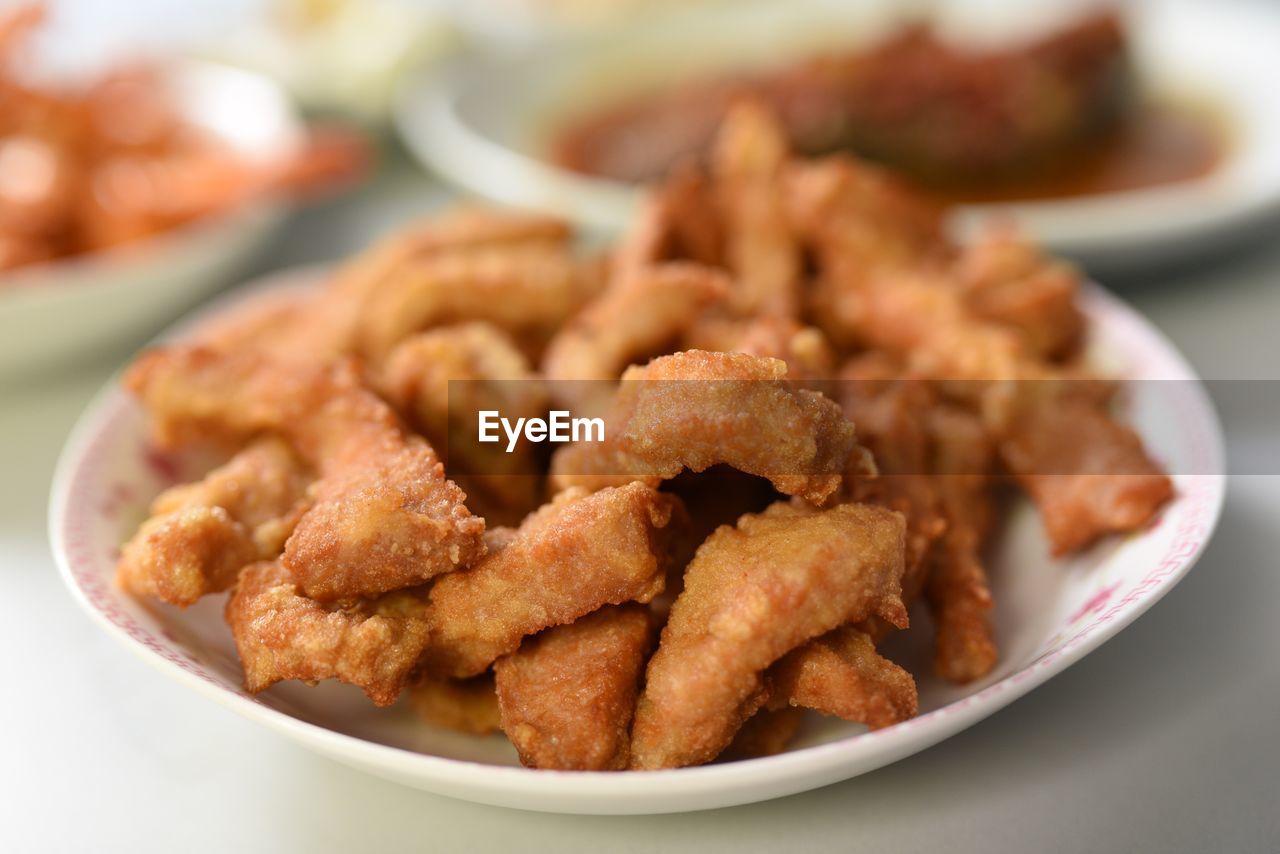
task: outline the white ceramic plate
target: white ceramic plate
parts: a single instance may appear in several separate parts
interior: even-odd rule
[[[551,211],[602,230],[617,231],[628,221],[638,195],[633,185],[579,175],[554,166],[543,158],[549,137],[561,118],[590,106],[726,70],[766,66],[875,37],[896,24],[916,4],[844,3],[833,0],[803,0],[794,3],[730,4],[730,8],[566,44],[552,42],[522,51],[467,57],[408,84],[399,97],[396,122],[408,146],[422,162],[465,190],[506,203]],[[1113,269],[1181,259],[1218,245],[1224,235],[1280,214],[1280,50],[1280,7],[1249,2],[1165,2],[1125,3],[1139,72],[1146,88],[1213,104],[1226,118],[1234,138],[1224,163],[1203,178],[1163,187],[1066,200],[960,207],[951,225],[962,238],[993,214],[1013,218],[1045,245],[1097,267]],[[999,31],[1044,28],[1045,3],[953,5],[949,29],[961,38],[992,38]]]
[[[1125,627],[1172,588],[1196,560],[1216,524],[1225,489],[1220,428],[1211,404],[1190,368],[1155,329],[1117,300],[1093,288],[1084,301],[1094,332],[1090,355],[1117,375],[1165,382],[1134,383],[1127,414],[1176,478],[1177,498],[1149,530],[1107,542],[1067,561],[1051,561],[1034,510],[1024,502],[1016,506],[990,561],[1001,663],[987,679],[961,689],[931,676],[927,629],[905,633],[915,640],[890,652],[919,675],[921,716],[873,734],[858,725],[815,717],[808,722],[795,749],[774,757],[663,772],[603,773],[533,771],[518,767],[514,753],[501,736],[481,738],[428,728],[403,704],[380,711],[349,686],[285,684],[254,697],[245,694],[232,640],[221,619],[222,597],[212,597],[186,611],[138,602],[120,592],[111,581],[118,547],[136,529],[151,499],[187,466],[186,461],[161,457],[147,447],[141,410],[113,383],[84,415],[60,459],[50,502],[50,537],[62,576],[78,602],[111,636],[165,674],[308,747],[354,767],[425,790],[486,803],[544,811],[623,814],[697,810],[745,803],[796,793],[864,773],[930,746],[996,711],[1070,665]],[[306,288],[318,275],[313,271],[276,276],[258,288]],[[240,291],[199,315],[204,317],[244,298]]]
[[[0,274],[0,379],[20,376],[150,332],[222,284],[267,239],[286,214],[286,202],[272,195],[258,196],[219,215],[107,251]],[[263,77],[213,64],[191,63],[175,67],[171,80],[177,102],[188,120],[220,137],[251,160],[272,163],[285,155],[301,142],[301,124],[279,88]]]

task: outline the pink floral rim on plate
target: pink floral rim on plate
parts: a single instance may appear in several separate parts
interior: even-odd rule
[[[538,810],[581,813],[657,813],[711,808],[757,801],[811,789],[877,768],[937,743],[1003,707],[1084,656],[1133,621],[1176,584],[1200,555],[1216,524],[1226,492],[1221,431],[1209,399],[1184,360],[1158,332],[1124,304],[1094,287],[1084,301],[1095,334],[1090,353],[1119,375],[1137,379],[1178,380],[1179,393],[1146,399],[1140,389],[1127,404],[1128,415],[1155,453],[1176,473],[1177,498],[1151,528],[1066,561],[1051,561],[1033,513],[1019,513],[992,561],[1003,662],[988,679],[960,689],[920,675],[922,715],[876,733],[843,722],[814,728],[794,749],[778,756],[671,771],[617,774],[533,771],[514,766],[510,750],[492,740],[430,732],[403,709],[373,712],[341,689],[292,686],[254,697],[243,691],[230,639],[218,618],[221,602],[203,603],[187,611],[135,602],[113,584],[118,545],[137,525],[153,495],[177,479],[188,462],[158,455],[147,445],[139,407],[113,383],[84,414],[60,458],[51,496],[49,537],[63,578],[79,603],[110,635],[165,673],[233,709],[341,762],[425,790],[481,802]],[[305,287],[317,281],[316,271],[279,274],[251,290]],[[242,290],[201,313],[197,321],[244,299]],[[1010,565],[1026,567],[1016,574],[1000,571]]]

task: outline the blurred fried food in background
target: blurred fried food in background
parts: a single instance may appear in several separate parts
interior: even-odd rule
[[[278,163],[253,162],[211,133],[188,121],[169,84],[169,69],[155,65],[137,64],[113,68],[78,88],[48,87],[32,84],[24,49],[46,17],[40,5],[21,6],[0,17],[0,271],[121,246],[234,208],[255,195],[275,191],[303,193],[346,181],[362,170],[368,152],[361,137],[336,129],[315,135]]]

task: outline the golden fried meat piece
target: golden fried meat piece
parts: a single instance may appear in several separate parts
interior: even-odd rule
[[[224,610],[245,672],[245,688],[255,694],[280,681],[296,679],[310,683],[332,678],[357,686],[377,705],[388,706],[399,696],[429,637],[425,595],[418,589],[399,591],[369,600],[353,600],[326,605],[305,597],[287,570],[275,561],[257,563],[245,568]]]
[[[998,661],[999,654],[990,617],[992,599],[985,570],[976,548],[970,542],[972,531],[952,521],[951,533],[946,536],[927,582],[925,592],[929,601],[935,629],[934,669],[938,676],[958,684],[968,683],[987,675]]]
[[[630,752],[630,727],[645,663],[655,635],[649,614],[643,605],[607,606],[566,625],[552,627],[525,639],[517,651],[498,660],[494,666],[502,729],[515,746],[524,765],[534,768],[566,770],[619,770],[627,768]]]
[[[717,204],[713,183],[700,166],[692,162],[684,162],[675,166],[659,190],[667,221],[668,245],[660,260],[686,260],[701,264],[720,267],[724,265],[725,241],[724,227]]]
[[[1078,349],[1084,335],[1085,319],[1077,303],[1080,286],[1079,274],[1068,264],[1046,257],[1041,250],[1009,229],[992,229],[983,233],[977,242],[962,249],[955,263],[955,277],[962,291],[966,305],[977,317],[996,322],[1019,331],[1028,354],[1046,360],[1056,360],[1071,355]]]
[[[567,247],[570,232],[566,222],[524,213],[491,211],[478,208],[459,208],[446,214],[404,226],[344,263],[320,289],[272,291],[255,297],[244,304],[201,325],[190,343],[224,351],[250,349],[268,359],[314,365],[355,352],[358,322],[365,304],[404,266],[446,252],[499,247]]]
[[[733,106],[719,132],[711,160],[716,195],[725,224],[727,266],[734,278],[731,307],[741,314],[783,319],[798,319],[802,308],[801,278],[802,264],[801,250],[788,221],[780,193],[781,174],[789,152],[781,127],[758,103],[742,102]]]
[[[627,369],[605,422],[605,441],[564,446],[552,459],[552,486],[556,489],[619,480],[643,479],[653,484],[676,477],[685,467],[697,473],[719,463],[769,479],[780,492],[821,504],[841,486],[848,461],[859,451],[853,427],[835,403],[814,392],[795,388],[786,379],[787,365],[779,360],[740,354],[687,351],[655,359],[645,366]]]
[[[766,680],[770,687],[769,708],[779,709],[787,706],[813,709],[821,713],[864,724],[874,730],[895,724],[915,716],[919,704],[915,681],[909,672],[878,654],[871,637],[853,626],[844,626],[793,650],[768,669]]]
[[[866,278],[848,292],[858,306],[856,320],[867,341],[904,361],[913,374],[931,379],[964,381],[948,385],[954,391],[967,390],[981,410],[986,428],[995,439],[1002,460],[1039,506],[1055,554],[1062,555],[1086,546],[1105,534],[1135,530],[1148,522],[1172,496],[1172,483],[1147,455],[1137,434],[1105,413],[1095,388],[1078,395],[1062,372],[1027,355],[1017,331],[973,317],[964,306],[959,291],[934,274],[900,274]]]
[[[794,739],[804,720],[804,710],[798,707],[783,706],[778,708],[762,707],[745,722],[735,735],[728,748],[721,754],[721,758],[746,759],[775,755],[784,752]]]
[[[690,522],[673,543],[673,559],[664,590],[649,606],[664,622],[671,605],[683,589],[683,571],[702,542],[722,525],[734,525],[744,514],[761,512],[782,498],[765,478],[746,474],[726,465],[718,465],[698,473],[685,471],[663,484],[662,490],[680,497]]]
[[[132,538],[122,548],[116,571],[116,582],[134,596],[154,598],[183,608],[193,604],[205,595],[229,589],[244,566],[263,557],[253,543],[251,534],[222,507],[196,505],[153,517],[144,521]]]
[[[670,258],[674,237],[670,185],[660,185],[644,190],[636,211],[625,231],[609,252],[609,269],[605,292],[620,288],[634,275]]]
[[[647,769],[687,766],[709,761],[729,745],[735,733],[768,697],[764,671],[790,651],[838,626],[877,615],[896,626],[906,627],[907,615],[901,599],[900,580],[903,568],[904,524],[901,514],[868,505],[845,504],[821,511],[778,504],[761,514],[744,516],[735,527],[719,528],[701,547],[685,572],[685,588],[674,605],[658,649],[650,661],[633,728],[632,768]]]
[[[545,414],[547,399],[538,377],[511,339],[495,327],[482,323],[468,323],[415,334],[398,345],[383,368],[379,385],[387,398],[429,439],[449,437],[450,429],[447,419],[452,391],[460,408],[470,412],[479,408],[499,409],[505,414],[534,416]],[[523,393],[523,397],[513,399],[501,396],[504,386]],[[465,405],[473,395],[478,399],[474,405]]]
[[[156,498],[151,507],[152,515],[123,547],[117,566],[117,583],[134,595],[153,597],[178,606],[188,606],[204,595],[229,589],[241,568],[252,562],[276,558],[307,505],[306,493],[310,474],[282,439],[268,437],[258,440],[200,481],[172,487]]]
[[[208,347],[172,345],[154,348],[143,353],[125,374],[123,385],[141,401],[146,411],[153,440],[164,448],[210,445],[237,448],[258,434],[271,432],[286,436],[307,461],[323,473],[366,445],[399,432],[403,426],[390,407],[366,387],[358,368],[350,361],[315,367],[269,360],[252,351],[219,351]]]
[[[814,161],[788,162],[783,174],[782,195],[789,223],[800,241],[819,261],[810,302],[810,314],[836,346],[865,345],[858,311],[843,304],[858,283],[883,271],[914,267],[947,257],[951,253],[942,231],[942,210],[903,187],[884,171],[849,158],[837,156]]]
[[[629,227],[612,251],[609,275],[610,289],[623,286],[626,281],[652,266],[669,261],[691,261],[701,265],[719,267],[723,265],[723,233],[712,185],[704,170],[694,163],[683,163],[675,167],[663,183],[647,191]]]
[[[649,601],[662,590],[669,557],[669,541],[683,522],[678,500],[637,482],[589,494],[584,490],[568,490],[529,516],[505,543],[489,539],[489,554],[472,566],[439,578],[431,589],[432,640],[423,663],[432,675],[466,678],[482,672],[499,657],[516,651],[523,638],[549,627],[569,623],[607,604]]]
[[[357,345],[359,352],[377,363],[408,335],[431,327],[473,321],[489,322],[537,351],[567,319],[600,289],[599,271],[592,265],[577,259],[567,247],[534,245],[483,247],[435,254],[401,265],[366,300],[360,311]]]
[[[646,267],[611,287],[568,322],[550,343],[543,361],[543,374],[552,381],[616,380],[629,365],[669,350],[678,345],[703,308],[727,297],[730,290],[729,280],[721,271],[688,262],[667,262]],[[572,382],[561,382],[552,386],[553,394],[571,402],[582,394]]]
[[[824,334],[817,327],[805,326],[796,321],[766,316],[748,319],[742,319],[725,316],[709,316],[704,313],[684,337],[688,349],[738,353],[780,359],[787,364],[787,377],[815,390],[823,390],[834,373],[835,355]]]
[[[489,410],[512,420],[544,417],[550,405],[545,386],[507,335],[487,324],[472,323],[435,329],[405,338],[392,352],[380,371],[379,388],[385,396],[428,441],[445,455],[446,470],[468,493],[468,507],[492,522],[516,523],[537,506],[542,492],[541,463],[532,444],[520,443],[509,453],[504,446],[480,444],[476,436],[478,412]]]
[[[989,616],[993,604],[981,556],[991,525],[992,508],[988,482],[994,459],[990,440],[978,415],[943,401],[930,382],[898,374],[894,360],[875,353],[850,360],[841,371],[841,401],[875,455],[881,476],[854,482],[851,494],[855,499],[880,504],[903,512],[907,519],[907,557],[903,583],[904,601],[911,603],[924,593],[933,614],[935,631],[935,669],[942,678],[967,683],[991,670],[998,657]],[[864,627],[878,640],[886,628],[874,622]]]
[[[1038,505],[1054,555],[1064,555],[1090,545],[1105,534],[1138,530],[1151,521],[1174,492],[1171,479],[1149,458],[1138,435],[1087,400],[1059,394],[1042,403],[1030,401],[1015,414],[1000,439],[998,449],[1003,462]]]
[[[420,673],[409,685],[409,700],[419,718],[430,726],[476,735],[486,735],[500,730],[500,716],[493,674],[483,674],[466,680],[438,679]]]
[[[410,438],[397,443],[398,447],[372,447],[365,461],[354,461],[317,481],[313,491],[315,501],[288,539],[282,560],[310,597],[327,601],[357,595],[374,595],[412,585],[469,564],[482,554],[481,538],[485,520],[468,512],[462,491],[444,476],[443,468],[426,443]]]
[[[928,429],[928,416],[937,399],[933,389],[923,381],[906,377],[898,379],[891,361],[874,354],[855,357],[842,367],[838,395],[846,415],[858,425],[859,433],[876,460],[877,477],[851,479],[844,490],[851,500],[876,504],[903,513],[907,527],[905,570],[902,584],[905,603],[912,604],[920,595],[932,565],[930,558],[932,548],[948,527],[931,473],[932,441]]]
[[[975,385],[1006,380],[1041,379],[1048,374],[1044,367],[1029,359],[1018,331],[973,317],[964,304],[960,293],[941,272],[883,271],[877,275],[861,276],[858,282],[842,289],[832,312],[866,344],[899,359],[913,375],[928,379],[966,381]]]
[[[284,440],[272,435],[254,441],[225,464],[206,475],[202,480],[169,488],[154,500],[151,509],[155,515],[170,513],[185,507],[208,505],[223,507],[250,532],[256,548],[267,557],[278,556],[300,513],[307,505],[307,490],[313,475]]]
[[[441,255],[457,256],[469,252],[483,250],[491,253],[509,248],[532,250],[562,250],[569,245],[571,230],[565,221],[540,215],[511,211],[462,206],[440,215],[414,222],[397,230],[341,266],[327,283],[323,299],[308,319],[306,331],[330,345],[334,353],[353,353],[357,347],[362,318],[367,306],[380,292],[394,285],[396,277],[407,268]]]
[[[483,519],[470,515],[460,488],[447,479],[432,449],[419,438],[406,434],[390,407],[366,387],[351,364],[315,368],[265,361],[252,352],[223,354],[199,348],[168,347],[145,353],[128,372],[125,384],[143,401],[159,442],[174,446],[209,438],[235,444],[265,431],[284,435],[319,475],[311,490],[313,504],[287,540],[282,560],[309,597],[324,600],[381,593],[412,585],[471,562],[482,554]]]
[[[990,476],[995,453],[978,416],[954,406],[935,406],[928,414],[929,432],[933,439],[932,480],[947,527],[932,554],[932,567],[924,590],[933,618],[935,634],[934,670],[940,677],[962,685],[989,674],[999,659],[990,614],[993,604],[982,554],[993,526],[994,510]]]
[[[442,214],[411,223],[398,229],[342,266],[335,275],[330,287],[338,293],[359,295],[363,299],[381,289],[400,268],[417,260],[441,253],[487,248],[519,246],[566,246],[572,236],[570,227],[562,220],[542,215],[507,210],[462,206]]]

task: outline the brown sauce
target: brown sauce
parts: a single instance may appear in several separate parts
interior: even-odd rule
[[[1023,177],[993,183],[953,188],[921,187],[926,193],[947,203],[979,203],[1063,199],[1143,189],[1201,178],[1213,171],[1222,161],[1229,147],[1226,124],[1210,109],[1191,104],[1161,102],[1142,105],[1106,138],[1091,145],[1084,145],[1062,165]]]

